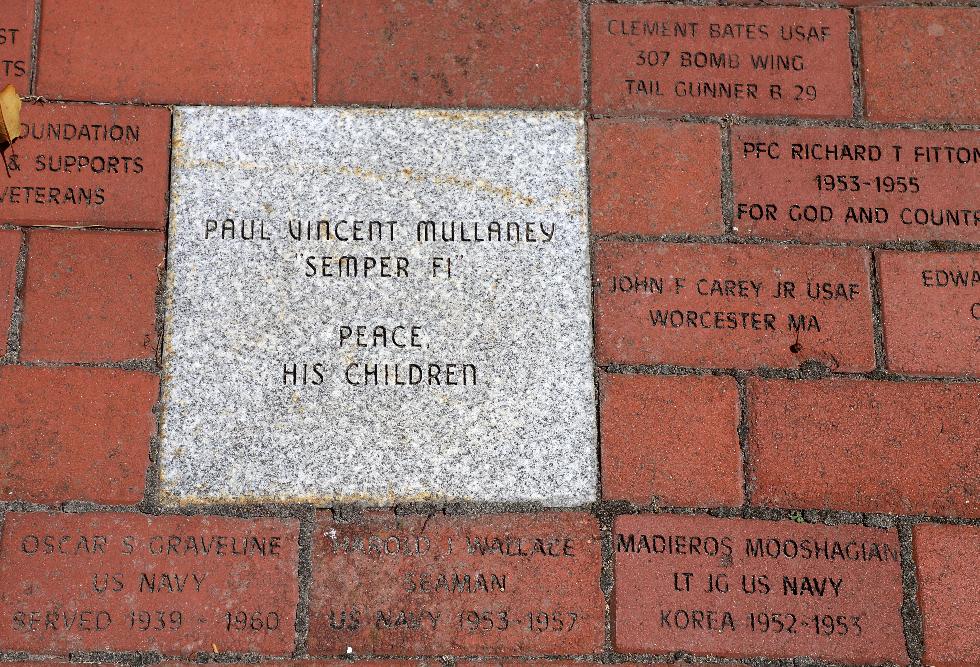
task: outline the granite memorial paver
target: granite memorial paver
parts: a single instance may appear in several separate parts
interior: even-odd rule
[[[417,500],[532,501],[561,506],[582,504],[595,498],[596,460],[583,118],[576,113],[240,108],[181,108],[175,114],[167,293],[162,451],[162,490],[175,502],[287,500]]]

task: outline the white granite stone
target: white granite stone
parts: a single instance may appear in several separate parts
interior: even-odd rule
[[[377,504],[417,500],[534,501],[553,506],[581,505],[596,498],[597,465],[583,119],[577,113],[192,107],[175,111],[166,323],[162,490],[170,502],[361,501]],[[375,240],[293,240],[289,222],[377,220]],[[360,347],[353,336],[340,344],[343,327],[418,327],[413,347]],[[418,241],[418,221],[454,224],[458,235],[493,237],[483,241]],[[342,277],[339,256],[368,257],[378,262],[368,276]],[[235,238],[221,238],[221,220],[235,220]],[[450,259],[451,276],[439,267],[433,276],[434,257]],[[241,221],[255,225],[255,239],[241,239]],[[380,384],[363,381],[376,363]],[[382,257],[390,257],[389,277],[380,275]],[[339,225],[342,236],[353,232],[350,222]],[[310,278],[309,256],[319,275]],[[324,277],[322,256],[333,275]]]

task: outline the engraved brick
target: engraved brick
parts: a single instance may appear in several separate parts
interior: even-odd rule
[[[147,232],[57,231],[33,230],[28,235],[28,257],[25,284],[21,359],[81,362],[154,358],[157,347],[155,296],[164,257],[164,241],[162,233]]]
[[[318,101],[324,104],[374,104],[400,106],[569,108],[582,105],[582,45],[580,9],[577,0],[497,0],[491,3],[478,0],[416,0],[394,3],[383,0],[326,0],[321,4]]]
[[[591,215],[595,234],[616,233],[639,234],[718,234],[724,231],[721,212],[721,141],[718,126],[711,124],[663,123],[645,120],[595,120],[590,123],[589,139],[590,153]]]
[[[111,504],[135,504],[143,499],[150,439],[157,429],[152,407],[157,399],[159,378],[149,373],[97,368],[32,368],[17,366],[0,366],[0,494],[0,499],[52,504],[70,500],[82,500]]]
[[[596,252],[596,348],[600,363],[661,364],[716,368],[795,367],[808,362],[818,362],[834,370],[862,371],[874,368],[867,252],[858,249],[598,242]]]
[[[974,8],[885,8],[862,8],[858,13],[858,24],[861,42],[861,58],[865,91],[865,112],[870,119],[882,121],[949,121],[967,123],[980,121],[980,107],[976,102],[976,92],[980,86],[980,70],[975,65],[980,54],[980,42],[975,38],[980,31],[980,13]]]
[[[82,104],[24,104],[21,116],[23,134],[7,157],[12,178],[0,181],[0,220],[17,224],[40,225],[163,228],[166,220],[169,177],[170,112],[165,108],[117,107]]]
[[[757,116],[848,117],[852,116],[851,59],[848,42],[849,22],[847,11],[788,8],[703,8],[654,5],[645,6],[600,4],[591,6],[592,70],[592,110],[604,113],[691,113],[711,115],[734,114]]]
[[[980,253],[916,253],[880,252],[878,256],[887,362],[891,370],[916,374],[945,374],[980,376]]]
[[[0,566],[0,645],[9,650],[61,655],[82,651],[155,651],[186,656],[198,651],[254,652],[270,655],[287,655],[294,649],[298,521],[266,518],[247,519],[207,516],[147,516],[117,513],[67,514],[9,513],[5,519]]]
[[[901,613],[902,589],[899,546],[896,532],[856,526],[801,525],[796,523],[665,515],[632,515],[616,517],[613,533],[615,584],[613,596],[614,641],[617,651],[635,653],[666,653],[675,651],[734,658],[760,657],[781,658],[805,656],[839,662],[908,664]]]
[[[324,512],[319,515],[314,537],[309,652],[321,655],[344,654],[351,646],[354,652],[393,655],[459,655],[590,654],[601,649],[604,629],[604,600],[599,587],[600,543],[597,522],[593,517],[578,513],[511,514],[474,517],[402,516],[378,512],[352,523],[337,522]]]
[[[13,84],[20,95],[29,95],[31,67],[31,46],[34,26],[35,0],[4,0],[3,13],[0,17],[0,81],[2,85]]]
[[[917,573],[919,605],[923,616],[924,664],[939,667],[957,667],[980,664],[980,635],[977,631],[980,626],[980,580],[976,574],[980,566],[980,527],[918,524],[913,530],[913,550]]]
[[[62,99],[164,103],[309,105],[312,98],[312,60],[313,4],[307,0],[278,0],[275,4],[259,0],[238,0],[232,3],[185,0],[166,2],[105,0],[92,4],[66,0],[47,0],[43,3],[38,67],[37,88],[39,94]]]
[[[980,132],[927,132],[912,130],[886,130],[744,126],[732,130],[732,165],[735,201],[734,224],[739,235],[782,239],[852,241],[942,240],[980,243],[980,181],[975,177],[980,159]]]
[[[11,322],[16,286],[16,271],[21,245],[21,235],[18,231],[0,230],[0,358],[7,352],[7,336]]]
[[[975,501],[980,489],[980,385],[966,384],[855,381],[845,380],[799,381],[751,379],[748,386],[749,412],[749,454],[753,475],[753,502],[767,506],[873,512],[980,517],[980,505]]]
[[[689,376],[606,375],[600,379],[601,395],[602,488],[605,499],[628,500],[639,504],[656,503],[669,506],[735,506],[743,504],[742,465],[738,439],[739,409],[738,389],[732,377]]]

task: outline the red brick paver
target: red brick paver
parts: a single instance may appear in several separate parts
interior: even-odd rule
[[[654,502],[669,506],[736,506],[742,504],[742,464],[737,433],[739,421],[738,389],[732,377],[684,377],[605,374],[601,378],[601,431],[603,496],[608,499],[621,499],[643,504]]]
[[[31,45],[34,27],[35,0],[5,0],[2,15],[0,15],[0,85],[12,84],[22,96],[30,93],[29,89],[31,69]]]
[[[0,365],[0,501],[16,500],[52,504],[69,500],[83,500],[108,504],[135,504],[143,499],[150,439],[156,431],[156,421],[151,409],[158,397],[159,377],[150,373],[97,368],[34,368]]]
[[[980,70],[977,66],[980,44],[976,38],[980,30],[980,13],[974,8],[951,8],[912,7],[908,8],[865,8],[858,12],[865,93],[865,107],[868,118],[881,121],[949,121],[967,123],[980,121],[980,107],[977,103],[977,92],[980,87]]]
[[[0,626],[0,645],[13,650],[63,655],[69,652],[107,650],[141,650],[184,655],[199,651],[257,652],[272,655],[289,654],[294,650],[298,524],[296,520],[187,516],[146,516],[116,513],[67,514],[9,513],[5,519],[0,564],[0,611],[8,621]]]
[[[238,0],[232,3],[185,0],[102,0],[90,3],[73,0],[46,0],[42,5],[37,87],[39,95],[62,99],[124,102],[306,105],[312,101],[312,62],[313,4],[307,0]]]
[[[868,371],[874,367],[867,253],[859,249],[764,247],[716,245],[598,242],[596,252],[596,345],[599,362],[642,364],[667,364],[716,368],[795,367],[814,360],[836,370]]]
[[[852,511],[980,517],[980,503],[975,502],[980,488],[980,388],[975,384],[955,384],[835,380],[801,381],[751,379],[748,384],[749,414],[749,454],[753,474],[753,503],[779,507],[831,509]]]
[[[73,361],[116,361],[154,357],[157,347],[155,297],[164,256],[163,234],[152,232],[36,231],[30,232],[25,290],[21,358],[27,360]]]
[[[604,113],[693,113],[707,115],[736,114],[760,116],[848,117],[852,115],[850,51],[848,45],[849,21],[846,11],[775,8],[724,8],[596,4],[591,6],[592,46],[592,110]]]
[[[801,128],[742,126],[732,131],[732,166],[734,185],[734,225],[740,235],[778,239],[862,241],[941,240],[980,243],[980,180],[977,175],[980,158],[980,132],[939,133],[910,130],[874,130],[839,128]]]
[[[887,360],[890,370],[909,373],[980,376],[980,253],[916,253],[882,252],[878,255]]]
[[[318,99],[323,104],[375,104],[396,106],[572,108],[582,104],[581,58],[582,50],[580,8],[576,0],[412,0],[394,3],[383,0],[324,0],[321,6]]]
[[[899,543],[895,532],[856,526],[826,526],[703,517],[659,515],[617,516],[613,530],[615,585],[613,598],[614,642],[618,652],[665,653],[680,650],[701,655],[780,658],[803,656],[852,663],[877,663],[887,661],[908,665],[901,614],[902,590]]]
[[[924,650],[924,663],[941,667],[959,667],[980,664],[980,604],[980,580],[976,576],[980,563],[980,526],[947,526],[920,524],[915,527],[913,544],[918,582],[918,600],[923,614]]]
[[[664,234],[720,234],[724,229],[721,212],[721,141],[719,128],[712,124],[679,124],[629,120],[596,120],[589,125],[591,204],[591,216],[594,234],[616,233],[657,235]]]
[[[402,516],[378,512],[352,524],[335,521],[327,514],[319,514],[314,538],[309,647],[312,655],[342,654],[351,646],[355,652],[394,655],[457,655],[590,654],[602,647],[604,599],[599,587],[600,549],[597,519],[581,513],[505,514],[474,517]]]
[[[163,229],[166,220],[169,173],[170,112],[162,108],[105,106],[84,104],[25,104],[21,111],[22,133],[10,154],[11,178],[0,181],[0,214],[4,222],[29,225],[97,226]]]

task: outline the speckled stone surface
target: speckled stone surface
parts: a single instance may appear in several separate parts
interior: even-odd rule
[[[178,107],[174,129],[164,367],[162,489],[171,502],[290,500],[391,502],[417,500],[531,501],[557,506],[579,505],[596,498],[597,465],[583,119],[574,113]],[[325,237],[328,229],[349,240],[305,238],[307,221]],[[435,221],[436,239],[419,240],[419,221]],[[354,220],[382,222],[361,227],[362,240],[353,240]],[[340,256],[357,257],[357,277],[342,262]],[[400,334],[376,338],[378,325]],[[378,262],[365,275],[365,256]],[[303,240],[292,238],[302,220]],[[358,345],[357,326],[366,327]]]

